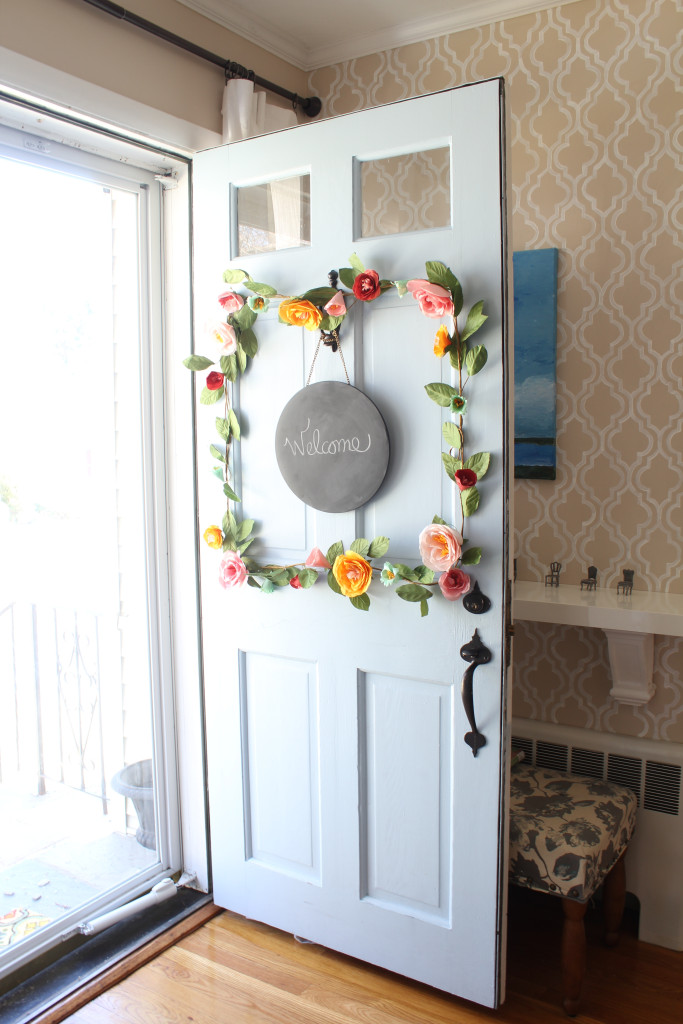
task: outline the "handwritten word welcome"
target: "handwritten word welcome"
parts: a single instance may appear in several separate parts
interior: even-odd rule
[[[284,441],[284,446],[289,446],[293,456],[302,455],[335,455],[347,452],[363,454],[371,448],[371,437],[368,433],[368,445],[363,448],[358,437],[333,439],[321,441],[319,429],[315,428],[308,440],[304,437],[310,429],[310,417],[306,426],[300,433],[300,439],[292,441],[287,437]]]

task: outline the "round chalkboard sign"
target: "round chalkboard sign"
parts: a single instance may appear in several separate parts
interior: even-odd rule
[[[367,396],[349,384],[325,381],[307,386],[293,396],[283,410],[276,429],[275,442],[278,466],[287,485],[307,505],[325,512],[345,512],[362,506],[376,493],[386,474],[389,456],[389,441],[386,426],[377,408]]]

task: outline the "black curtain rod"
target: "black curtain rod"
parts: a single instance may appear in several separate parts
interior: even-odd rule
[[[227,78],[245,78],[266,89],[291,101],[294,106],[298,106],[308,117],[315,117],[320,113],[322,106],[320,98],[315,96],[304,98],[295,93],[264,79],[235,62],[223,58],[170,32],[108,0],[83,0],[87,3],[106,13],[146,31],[191,53],[222,68]]]

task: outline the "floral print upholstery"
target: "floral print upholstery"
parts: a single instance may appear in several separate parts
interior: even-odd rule
[[[590,898],[627,846],[635,827],[637,799],[633,792],[625,787],[604,780],[567,775],[554,770],[522,763],[513,767],[511,774],[509,880],[522,886],[584,902]]]

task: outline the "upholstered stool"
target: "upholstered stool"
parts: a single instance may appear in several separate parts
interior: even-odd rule
[[[511,773],[509,880],[515,884],[561,897],[564,914],[562,944],[563,1007],[570,1016],[577,1014],[585,967],[585,940],[584,917],[588,901],[604,882],[603,901],[606,927],[605,940],[608,945],[616,944],[625,901],[624,855],[635,825],[637,797],[626,787],[602,780],[568,775],[554,770],[520,763],[514,766]]]

